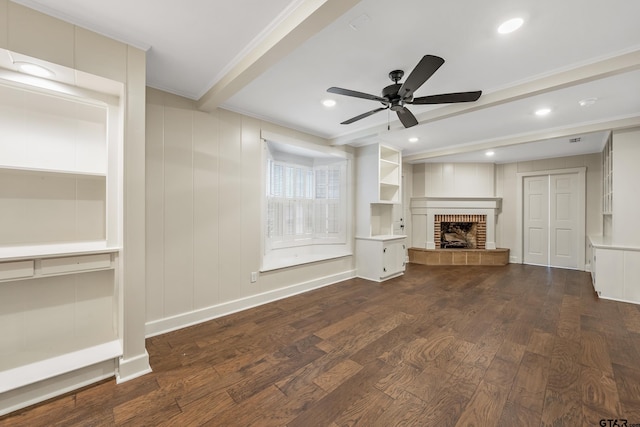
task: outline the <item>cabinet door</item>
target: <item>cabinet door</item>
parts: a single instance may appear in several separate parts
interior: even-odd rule
[[[384,245],[383,250],[383,266],[382,277],[386,277],[404,271],[405,267],[405,246],[403,242],[389,242]]]
[[[601,297],[616,299],[624,299],[624,259],[622,251],[602,249],[595,248],[594,262],[596,265],[596,278],[595,289]]]

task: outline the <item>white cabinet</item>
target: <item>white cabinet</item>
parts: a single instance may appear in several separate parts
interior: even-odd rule
[[[358,276],[371,280],[380,281],[400,275],[405,270],[406,250],[404,240],[406,236],[394,234],[394,223],[401,222],[401,200],[402,164],[400,151],[388,146],[374,144],[358,148],[356,155],[356,174],[357,178],[356,197],[356,259]]]
[[[622,247],[612,245],[609,239],[598,236],[590,236],[591,260],[591,271],[594,289],[600,298],[609,299],[640,304],[640,251],[640,247]]]
[[[405,236],[379,236],[381,237],[356,238],[356,257],[358,276],[370,280],[378,282],[398,276],[404,273],[405,267],[406,253]]]
[[[0,79],[0,254],[0,317],[2,321],[2,338],[0,342],[0,394],[85,367],[112,360],[114,367],[122,351],[122,299],[121,271],[122,151],[122,113],[119,97],[57,83],[59,90],[33,86]]]

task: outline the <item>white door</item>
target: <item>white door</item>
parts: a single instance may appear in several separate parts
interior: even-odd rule
[[[550,254],[549,265],[554,267],[577,268],[578,258],[578,243],[577,217],[579,209],[577,196],[578,178],[577,174],[550,175],[550,201],[549,242]]]
[[[524,207],[523,211],[524,219],[523,223],[524,227],[524,264],[548,265],[549,257],[549,176],[544,176],[533,176],[524,178]]]
[[[575,173],[557,174],[525,177],[523,182],[524,186],[523,209],[523,248],[524,252],[523,263],[528,264],[567,268],[578,268],[579,240],[580,233],[578,229],[579,215],[584,215],[584,207],[580,210],[579,201],[579,175]]]

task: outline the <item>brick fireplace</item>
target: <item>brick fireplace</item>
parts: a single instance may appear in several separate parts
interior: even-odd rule
[[[487,197],[422,197],[411,199],[412,231],[412,246],[425,249],[440,249],[442,244],[442,223],[475,223],[475,247],[467,246],[463,249],[496,249],[496,241],[495,230],[496,218],[501,205],[501,198]],[[471,238],[465,237],[457,240],[472,240]]]

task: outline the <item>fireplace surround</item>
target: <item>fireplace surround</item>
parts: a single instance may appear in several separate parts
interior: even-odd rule
[[[411,199],[412,231],[412,246],[417,248],[430,249],[441,249],[441,222],[473,222],[477,223],[476,240],[476,249],[496,249],[496,218],[501,206],[501,198],[491,197],[420,197]]]

